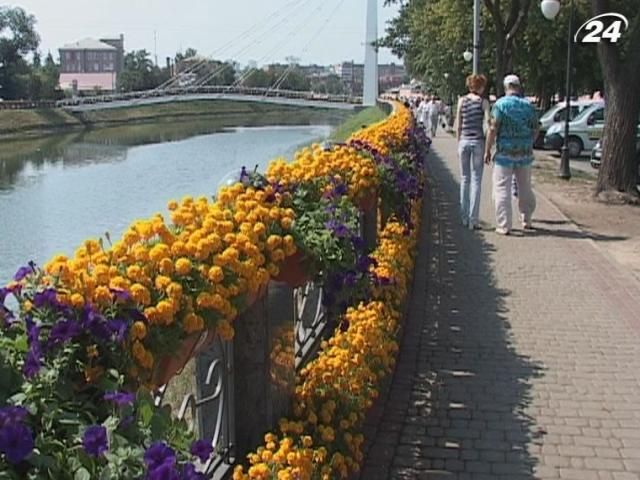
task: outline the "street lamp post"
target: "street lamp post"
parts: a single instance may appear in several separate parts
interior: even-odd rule
[[[567,47],[566,76],[566,104],[563,145],[561,151],[561,161],[558,176],[563,179],[571,179],[570,158],[568,145],[569,135],[569,129],[571,106],[571,80],[572,58],[572,37],[574,18],[574,1],[570,0],[570,10],[568,34]],[[559,0],[541,0],[540,7],[543,14],[547,19],[552,20],[556,17],[560,9],[560,4]]]
[[[473,53],[472,57],[473,61],[473,74],[479,74],[480,56],[480,0],[474,0],[473,21],[474,26],[473,37]]]

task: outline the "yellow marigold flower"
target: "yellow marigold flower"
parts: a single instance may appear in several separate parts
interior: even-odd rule
[[[176,282],[172,282],[167,286],[166,291],[167,294],[172,300],[179,301],[183,294],[183,289],[182,285]]]
[[[154,284],[156,289],[162,291],[164,291],[172,282],[171,278],[163,275],[158,275],[155,279]]]
[[[108,287],[104,286],[98,286],[94,292],[93,298],[96,303],[100,305],[105,305],[112,301],[112,295]]]
[[[183,323],[183,327],[186,333],[192,333],[204,330],[204,321],[202,317],[194,313],[190,313],[185,316]]]
[[[131,286],[130,291],[131,296],[137,303],[145,306],[150,304],[151,300],[150,292],[147,288],[140,284],[136,283]]]
[[[154,245],[149,252],[149,259],[155,263],[159,263],[162,259],[167,257],[171,254],[170,249],[167,245],[161,243],[157,243],[159,244]]]
[[[141,321],[135,321],[131,327],[130,334],[130,338],[133,340],[145,340],[147,333],[147,329],[145,324]]]
[[[174,200],[170,200],[167,205],[167,209],[171,211],[173,211],[177,209],[178,207],[178,203]]]
[[[283,229],[288,230],[290,230],[292,226],[293,222],[293,220],[292,219],[288,217],[283,217],[280,222]]]
[[[224,273],[223,269],[219,266],[214,266],[209,269],[208,273],[208,277],[211,282],[215,283],[219,283],[223,281],[224,279]]]
[[[170,275],[172,274],[174,269],[172,260],[169,258],[164,258],[159,262],[158,266],[158,270],[161,274],[166,275]]]
[[[228,341],[232,339],[235,333],[234,329],[230,323],[226,320],[222,320],[218,322],[217,331],[220,336],[222,340]]]
[[[98,349],[97,345],[94,344],[94,345],[87,346],[86,351],[88,359],[89,358],[94,358],[98,357],[99,353],[98,354]]]
[[[192,266],[192,265],[191,261],[187,258],[182,258],[178,259],[175,263],[175,272],[179,275],[183,276],[187,275],[191,272]]]
[[[70,302],[73,307],[78,308],[82,307],[85,303],[85,299],[84,298],[81,294],[77,293],[73,293],[70,297]]]

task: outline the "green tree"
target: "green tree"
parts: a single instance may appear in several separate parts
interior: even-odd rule
[[[0,97],[7,99],[19,99],[28,96],[28,82],[30,67],[24,58],[30,53],[36,51],[39,43],[39,37],[35,29],[36,20],[34,16],[26,13],[22,8],[0,6]]]
[[[125,55],[124,62],[124,69],[118,77],[118,88],[122,91],[137,91],[146,90],[154,88],[161,83],[160,80],[159,69],[154,66],[150,58],[150,53],[145,50],[139,50],[130,52]]]
[[[603,147],[602,160],[597,183],[597,192],[622,192],[627,198],[631,197],[637,202],[638,194],[636,187],[638,170],[636,152],[636,139],[640,108],[640,13],[636,0],[618,0],[612,5],[609,0],[591,0],[592,14],[597,15],[613,11],[625,15],[629,21],[629,30],[625,32],[618,43],[600,42],[597,47],[600,64],[603,72],[605,97],[607,104],[606,118],[603,135]]]

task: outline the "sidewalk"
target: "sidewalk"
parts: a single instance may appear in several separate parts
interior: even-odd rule
[[[366,428],[367,452],[361,478],[365,480],[388,479],[510,479],[640,480],[640,290],[637,284],[564,217],[545,199],[538,196],[538,209],[534,217],[535,231],[505,237],[494,234],[489,167],[485,172],[481,217],[485,228],[478,233],[462,228],[457,218],[458,176],[455,140],[442,133],[435,140],[429,160],[430,194],[430,229],[424,234],[417,266],[414,293],[397,367],[387,396],[379,401]]]

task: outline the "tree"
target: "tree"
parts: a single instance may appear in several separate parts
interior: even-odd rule
[[[606,118],[603,135],[603,152],[597,184],[597,193],[611,191],[623,193],[626,198],[633,198],[637,201],[638,195],[637,186],[636,140],[640,109],[640,54],[640,14],[636,0],[615,1],[615,12],[625,14],[629,20],[629,30],[625,32],[617,44],[603,41],[598,44],[598,55],[603,74],[606,105]],[[595,15],[613,11],[609,0],[591,0],[592,10]]]
[[[507,9],[501,6],[500,0],[484,0],[484,3],[490,14],[493,20],[495,49],[495,85],[498,95],[502,95],[504,91],[502,80],[506,74],[514,71],[513,59],[516,39],[525,27],[529,11],[531,4],[531,0],[510,0]]]
[[[27,13],[21,8],[16,8],[0,6],[0,96],[7,99],[16,99],[23,98],[28,95],[26,78],[28,78],[30,68],[24,57],[30,53],[36,51],[39,43],[39,37],[35,30],[36,17]]]
[[[118,77],[118,86],[121,91],[135,91],[146,90],[154,88],[161,83],[157,74],[158,68],[154,66],[150,58],[150,53],[145,50],[139,50],[130,52],[125,55],[124,62],[124,70]]]

